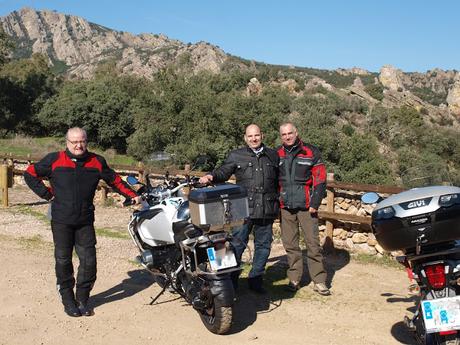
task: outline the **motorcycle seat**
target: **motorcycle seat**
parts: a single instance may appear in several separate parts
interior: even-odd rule
[[[176,244],[188,238],[193,238],[202,235],[202,230],[198,228],[191,223],[185,220],[186,221],[180,221],[173,223],[172,229],[173,229],[174,236],[174,240]]]

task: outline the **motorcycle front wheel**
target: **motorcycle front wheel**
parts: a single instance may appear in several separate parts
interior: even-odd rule
[[[233,306],[223,306],[221,301],[215,298],[214,297],[211,307],[199,311],[200,317],[206,328],[211,332],[215,334],[223,334],[227,333],[230,329],[232,323],[233,313]]]

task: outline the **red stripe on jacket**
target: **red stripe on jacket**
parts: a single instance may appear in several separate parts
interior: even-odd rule
[[[53,162],[51,166],[53,172],[56,168],[60,167],[64,167],[75,168],[76,166],[75,162],[71,160],[69,156],[64,152],[66,151],[60,151],[58,157],[58,159]]]

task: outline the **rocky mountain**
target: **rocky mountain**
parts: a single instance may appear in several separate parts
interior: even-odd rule
[[[30,8],[23,8],[4,17],[0,17],[0,23],[7,35],[11,36],[17,47],[12,57],[27,57],[34,53],[45,53],[54,67],[72,77],[86,78],[91,76],[99,62],[110,59],[115,59],[120,70],[125,73],[129,73],[149,78],[155,72],[171,64],[175,64],[179,67],[185,67],[195,72],[206,70],[217,73],[228,58],[227,54],[217,47],[204,42],[193,44],[185,44],[177,40],[170,39],[164,35],[148,34],[134,35],[130,33],[113,30],[87,21],[81,17],[73,16],[46,10],[42,11],[36,11]]]
[[[24,8],[0,18],[1,26],[17,45],[12,58],[27,58],[33,53],[41,53],[46,55],[54,70],[64,74],[70,78],[90,78],[101,61],[114,60],[120,72],[149,78],[157,71],[172,65],[179,69],[194,73],[205,71],[220,73],[230,68],[251,69],[269,65],[248,61],[228,55],[222,49],[205,42],[193,44],[171,39],[164,35],[150,34],[134,35],[130,33],[110,29],[87,21],[83,18],[45,10],[39,11],[29,8]],[[372,73],[361,68],[341,69],[333,71],[283,66],[289,73],[288,77],[284,76],[274,82],[286,87],[293,93],[301,93],[301,90],[322,87],[331,91],[349,94],[362,99],[370,104],[381,104],[388,107],[406,105],[422,109],[439,123],[440,116],[458,127],[460,111],[460,75],[458,71],[445,71],[436,69],[422,73],[406,73],[392,66],[387,65],[382,67],[379,73]],[[248,85],[248,94],[258,94],[263,86],[259,81],[251,79]],[[376,96],[371,90],[382,89],[381,97]]]

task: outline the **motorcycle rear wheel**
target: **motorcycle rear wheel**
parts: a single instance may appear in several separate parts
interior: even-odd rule
[[[200,317],[203,323],[207,329],[211,332],[215,334],[224,334],[228,332],[232,324],[233,314],[233,306],[222,306],[221,302],[214,298],[213,302],[211,307],[204,310],[199,311]]]
[[[433,344],[440,345],[459,345],[460,343],[460,339],[459,339],[457,334],[447,335],[441,336],[443,335],[435,334],[432,345]]]

